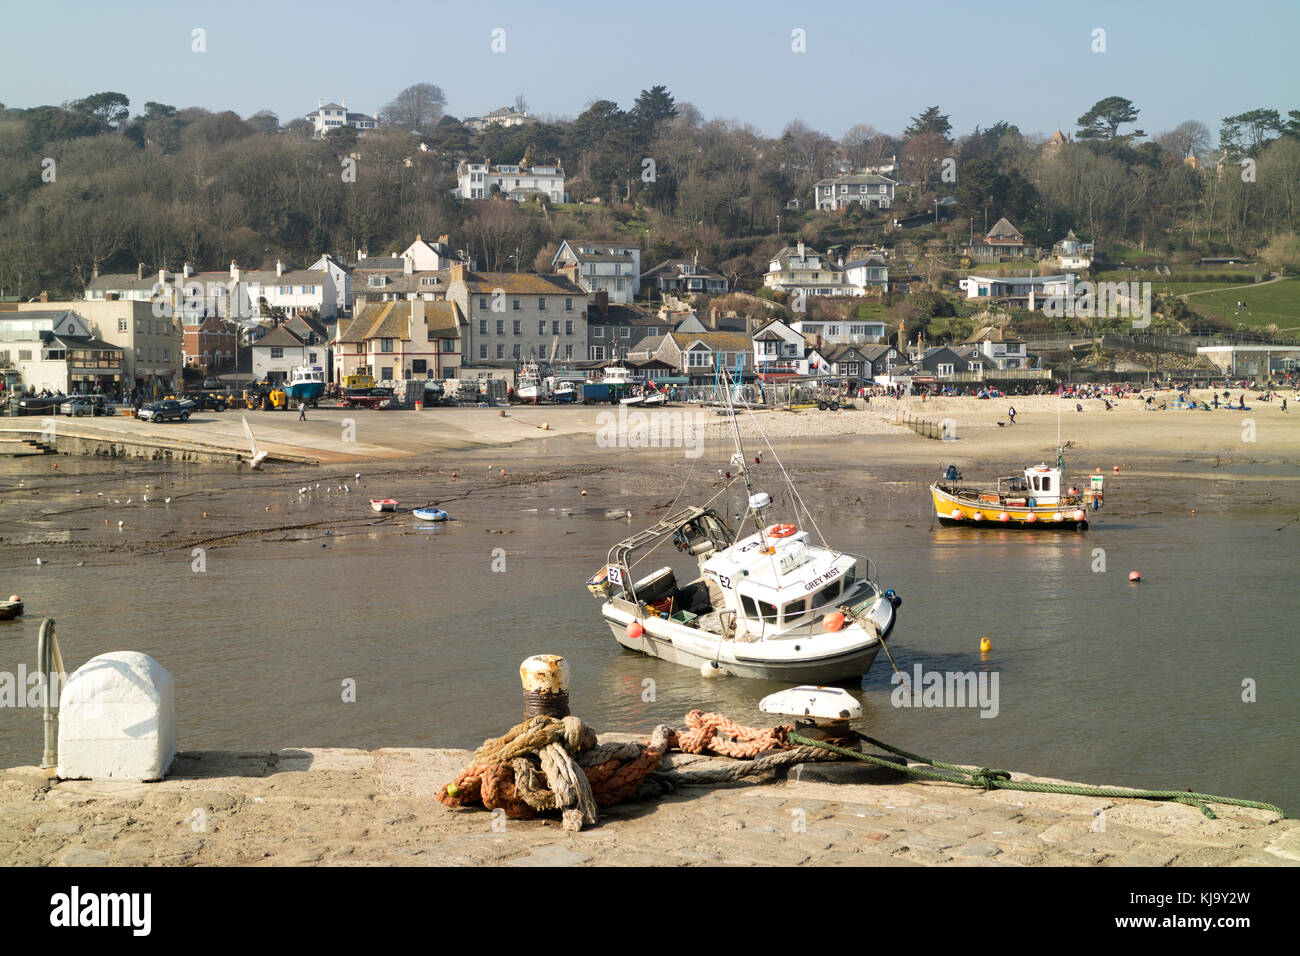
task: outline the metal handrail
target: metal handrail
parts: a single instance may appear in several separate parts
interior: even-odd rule
[[[41,623],[38,638],[38,667],[46,686],[43,714],[44,734],[44,748],[40,765],[42,769],[55,768],[58,764],[58,728],[59,696],[57,692],[66,678],[56,633],[54,619],[46,618]]]

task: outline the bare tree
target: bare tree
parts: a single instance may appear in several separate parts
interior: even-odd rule
[[[379,117],[383,122],[413,131],[419,131],[433,126],[441,118],[446,102],[445,94],[438,86],[427,83],[419,83],[407,88],[381,110]]]
[[[846,151],[849,159],[854,168],[859,168],[867,165],[868,147],[880,134],[875,128],[868,124],[856,124],[849,129],[841,139],[840,144]]]

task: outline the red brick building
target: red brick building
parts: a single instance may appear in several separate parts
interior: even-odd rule
[[[237,326],[215,315],[194,319],[187,316],[183,321],[182,357],[186,366],[200,369],[206,374],[232,367],[236,357],[237,341]]]

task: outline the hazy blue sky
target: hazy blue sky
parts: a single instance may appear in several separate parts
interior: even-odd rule
[[[165,2],[128,0],[124,3],[4,3],[0,47],[0,101],[13,108],[59,103],[106,89],[126,93],[135,113],[147,100],[240,113],[274,110],[284,124],[325,100],[347,99],[349,109],[374,113],[410,83],[433,82],[445,90],[452,115],[476,115],[510,102],[522,91],[534,113],[575,116],[591,98],[613,99],[626,109],[640,89],[661,83],[709,117],[737,118],[773,136],[795,117],[836,138],[856,122],[897,134],[923,108],[938,103],[959,134],[1006,118],[1027,133],[1073,130],[1077,117],[1105,95],[1126,96],[1140,108],[1139,125],[1152,135],[1194,117],[1217,134],[1221,117],[1253,108],[1300,109],[1300,0],[1169,0],[1073,3],[1009,0],[996,3],[948,2],[720,2],[555,0],[546,3],[342,2]],[[191,52],[193,28],[205,29],[207,52]],[[792,30],[806,30],[806,53],[792,52]],[[1092,52],[1094,27],[1106,30],[1106,53]],[[492,30],[505,29],[505,53],[492,53]]]

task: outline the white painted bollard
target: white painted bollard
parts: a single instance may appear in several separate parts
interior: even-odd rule
[[[140,781],[162,780],[176,754],[173,685],[170,673],[148,655],[131,651],[105,653],[89,660],[68,678],[60,696],[60,719],[58,749],[58,776],[63,779],[116,779]]]
[[[570,669],[562,655],[544,654],[528,658],[520,664],[520,674],[523,691],[525,717],[543,715],[563,718],[569,715],[569,687]]]

